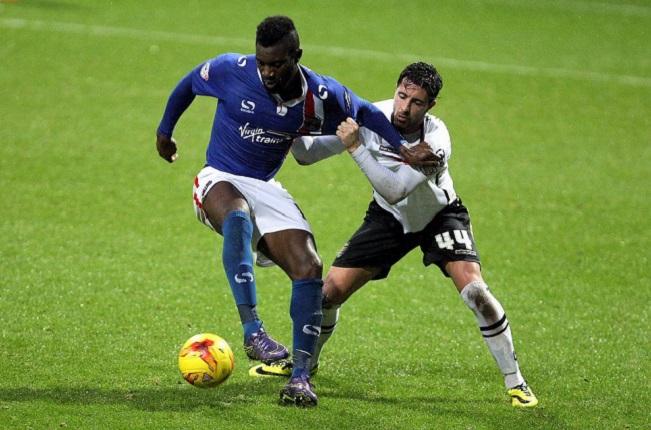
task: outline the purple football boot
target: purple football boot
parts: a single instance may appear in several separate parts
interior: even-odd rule
[[[307,374],[303,372],[300,376],[292,377],[282,390],[281,389],[279,403],[282,405],[290,406],[292,405],[300,407],[313,407],[317,406],[318,401],[312,385]]]
[[[269,364],[278,360],[284,359],[288,357],[289,353],[286,347],[276,341],[272,338],[262,328],[250,336],[249,336],[244,345],[244,351],[249,358],[253,360],[258,360],[266,364]]]

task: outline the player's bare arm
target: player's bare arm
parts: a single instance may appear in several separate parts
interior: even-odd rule
[[[437,169],[441,167],[445,162],[444,156],[441,154],[437,154],[432,150],[432,146],[426,141],[422,140],[418,144],[408,148],[415,153],[419,155],[417,156],[428,161],[428,163],[420,165],[422,171],[427,171],[430,169]],[[413,165],[414,167],[418,167],[417,165]]]
[[[156,145],[159,155],[164,159],[170,163],[174,162],[178,157],[176,142],[172,137],[167,136],[161,132],[157,132],[157,136]]]
[[[433,153],[428,143],[423,141],[416,145],[409,148],[403,145],[400,149],[400,154],[404,160],[406,162],[412,166],[417,167],[437,167],[441,161],[440,157]]]

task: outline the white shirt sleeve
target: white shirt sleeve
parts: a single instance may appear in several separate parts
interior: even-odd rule
[[[336,135],[329,135],[327,136],[321,136],[317,137],[305,136],[294,139],[291,149],[292,154],[298,163],[302,165],[307,165],[315,163],[324,159],[340,153],[344,151],[345,147]]]
[[[396,204],[408,195],[421,183],[427,180],[427,176],[407,165],[400,166],[396,172],[380,164],[365,147],[364,145],[360,145],[351,155],[369,180],[375,191],[379,193],[389,204]]]

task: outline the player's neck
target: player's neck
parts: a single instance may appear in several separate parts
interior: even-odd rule
[[[422,123],[418,127],[414,127],[407,129],[398,129],[398,130],[405,140],[406,140],[410,143],[418,142],[424,138],[424,127]]]
[[[300,73],[297,69],[295,74],[290,79],[285,87],[281,91],[275,94],[283,101],[286,102],[301,97],[303,93],[303,88]]]

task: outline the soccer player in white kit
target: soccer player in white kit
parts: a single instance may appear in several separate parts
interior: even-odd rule
[[[293,156],[302,164],[309,164],[347,150],[373,185],[373,197],[362,224],[340,251],[326,277],[323,289],[323,316],[321,333],[311,365],[312,373],[317,370],[320,351],[335,329],[341,305],[356,291],[369,281],[385,278],[393,265],[418,245],[423,253],[423,265],[436,264],[444,275],[451,278],[462,299],[475,316],[481,333],[503,376],[512,405],[516,407],[533,407],[539,402],[522,375],[515,354],[509,322],[501,305],[489,289],[481,274],[480,261],[473,235],[468,211],[456,194],[448,167],[451,145],[447,128],[441,120],[427,113],[436,103],[436,98],[442,86],[442,80],[435,67],[424,63],[414,63],[405,68],[398,78],[394,99],[376,103],[412,147],[427,144],[440,161],[436,167],[414,168],[405,164],[398,153],[378,135],[349,118],[338,126],[337,138],[333,136],[297,139],[292,147]],[[277,364],[263,369],[270,372],[283,373]]]
[[[267,363],[290,356],[287,348],[268,335],[257,312],[257,298],[252,246],[281,268],[290,278],[292,291],[289,311],[293,324],[293,375],[280,393],[280,404],[308,407],[317,406],[317,397],[310,382],[307,366],[319,336],[321,318],[322,266],[309,225],[291,196],[274,178],[283,163],[295,136],[334,134],[339,124],[349,116],[381,134],[407,159],[420,165],[429,165],[429,153],[421,154],[404,146],[400,135],[377,107],[356,95],[332,77],[320,75],[299,63],[302,55],[298,33],[292,20],[285,16],[272,16],[264,19],[256,29],[255,54],[245,55],[234,53],[222,54],[195,67],[179,82],[170,95],[157,131],[156,145],[160,156],[170,163],[178,159],[177,146],[172,134],[178,121],[197,95],[218,98],[210,139],[206,151],[206,163],[194,180],[193,201],[198,219],[223,237],[222,262],[242,322],[244,350],[249,358]]]

